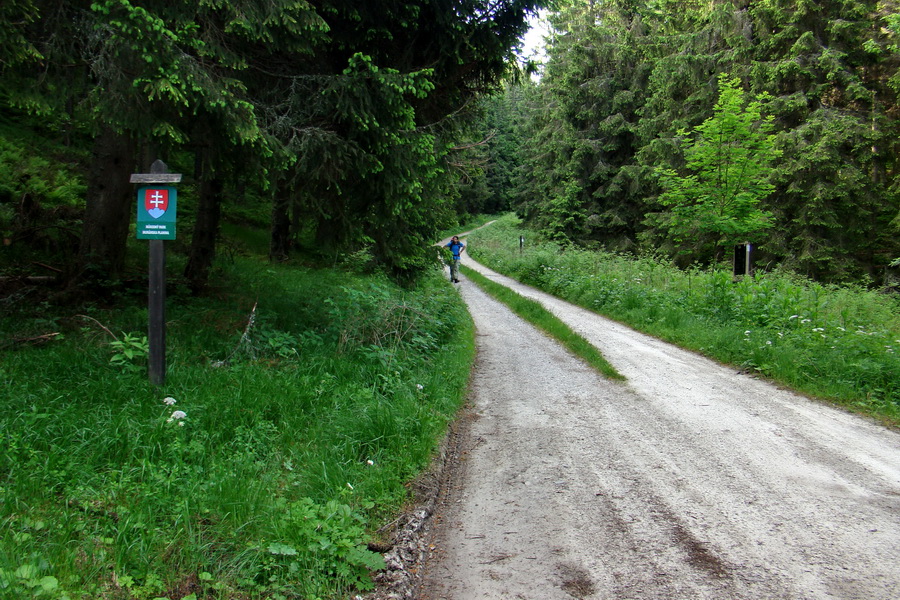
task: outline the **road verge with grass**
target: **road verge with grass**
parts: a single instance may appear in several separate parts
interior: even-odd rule
[[[609,379],[618,380],[624,379],[594,346],[547,310],[538,302],[524,297],[507,287],[492,281],[487,277],[463,265],[462,270],[468,279],[478,285],[487,293],[504,304],[516,314],[562,344],[566,348],[590,366]]]

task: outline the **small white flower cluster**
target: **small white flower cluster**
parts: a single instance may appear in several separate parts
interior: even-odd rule
[[[881,335],[884,333],[876,330],[872,331],[865,331],[864,326],[858,324],[856,333],[860,335],[864,335],[873,336]]]
[[[752,332],[751,330],[746,330],[744,333],[744,337],[743,341],[746,342],[750,342],[751,340],[750,336]],[[773,344],[772,340],[767,340],[762,348],[764,348],[767,346],[772,346]],[[780,333],[779,336],[781,335]]]
[[[178,425],[183,427],[184,423],[183,419],[187,416],[185,412],[180,410],[174,410],[171,414],[167,421],[168,422],[178,422]],[[174,406],[177,402],[174,398],[170,397],[166,397],[163,401],[164,404],[168,406]]]
[[[800,319],[799,322],[802,324],[810,323],[812,319],[806,318],[800,318],[800,315],[794,314],[789,317],[789,320]]]

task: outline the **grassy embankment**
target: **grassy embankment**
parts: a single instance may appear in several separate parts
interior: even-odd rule
[[[472,324],[459,297],[436,272],[414,290],[401,290],[380,278],[333,270],[269,264],[260,259],[238,257],[215,274],[218,291],[205,299],[172,293],[168,305],[168,378],[161,390],[149,385],[145,368],[146,292],[120,295],[113,304],[60,309],[18,294],[4,297],[0,317],[0,384],[5,402],[0,417],[0,598],[99,599],[169,599],[336,598],[369,584],[369,569],[379,567],[382,557],[366,548],[367,539],[409,499],[405,484],[425,467],[462,401],[474,352]]]
[[[730,270],[679,270],[664,260],[650,257],[640,258],[596,251],[564,250],[555,245],[537,240],[533,232],[521,230],[518,220],[510,215],[469,235],[467,252],[476,260],[501,273],[660,338],[754,372],[812,396],[816,396],[895,425],[900,421],[900,299],[859,287],[821,285],[784,272],[762,273],[733,282]],[[525,250],[519,250],[519,235],[526,236]]]

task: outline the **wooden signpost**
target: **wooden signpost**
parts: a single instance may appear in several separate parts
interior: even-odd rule
[[[131,174],[130,183],[141,184],[137,196],[137,239],[149,239],[149,282],[148,305],[149,320],[148,327],[149,356],[148,375],[152,385],[161,386],[165,383],[166,369],[165,338],[165,302],[166,298],[165,281],[166,274],[164,240],[175,240],[175,230],[177,211],[177,191],[174,186],[165,184],[172,184],[181,182],[181,174],[168,173],[168,168],[162,160],[156,160],[151,166],[151,172],[147,174]]]
[[[733,277],[737,278],[741,276],[753,274],[752,264],[753,256],[753,245],[749,243],[734,246]]]

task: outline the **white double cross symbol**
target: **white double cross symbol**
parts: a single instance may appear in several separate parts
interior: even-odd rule
[[[152,204],[154,208],[158,209],[164,202],[163,198],[165,198],[160,190],[154,190],[153,194],[150,195],[150,204]]]

